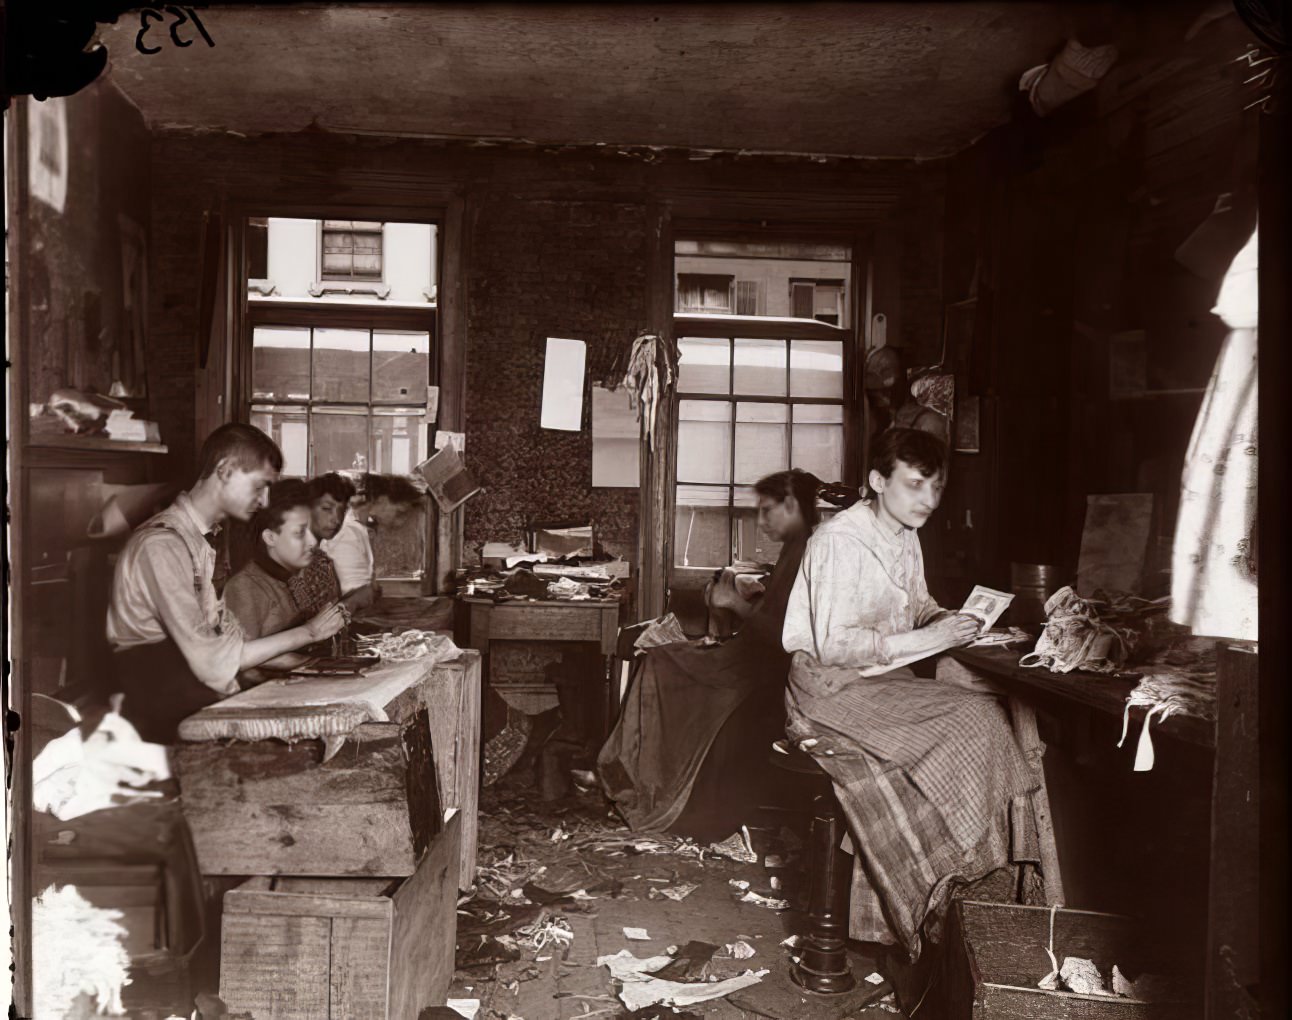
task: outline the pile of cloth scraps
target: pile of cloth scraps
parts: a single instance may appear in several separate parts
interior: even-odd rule
[[[1138,638],[1137,615],[1144,613],[1143,607],[1157,605],[1129,596],[1117,601],[1079,597],[1071,586],[1065,586],[1054,593],[1044,605],[1047,618],[1044,630],[1033,651],[1024,655],[1018,665],[1025,667],[1044,667],[1053,672],[1066,674],[1079,669],[1092,672],[1113,673],[1122,668],[1135,649]]]
[[[1216,718],[1216,682],[1214,672],[1194,671],[1180,671],[1148,674],[1144,676],[1129,694],[1124,708],[1122,733],[1117,746],[1123,746],[1129,727],[1130,710],[1133,705],[1147,707],[1136,752],[1134,771],[1147,771],[1152,769],[1155,755],[1149,730],[1155,715],[1159,722],[1175,714],[1189,715],[1210,721]]]

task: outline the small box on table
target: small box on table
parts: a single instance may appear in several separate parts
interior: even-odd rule
[[[401,879],[369,879],[253,878],[224,895],[221,937],[220,995],[232,1013],[248,1013],[260,1020],[415,1020],[423,1007],[442,1003],[453,978],[461,812],[449,811],[432,844],[409,877]]]

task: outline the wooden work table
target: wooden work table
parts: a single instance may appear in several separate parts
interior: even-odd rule
[[[477,821],[480,696],[480,655],[468,649],[449,662],[429,658],[383,664],[360,677],[302,681],[274,681],[203,709],[180,724],[180,740],[173,752],[185,815],[192,830],[203,875],[293,875],[371,877],[412,875],[427,844],[440,829],[443,810],[459,810],[461,844],[456,878],[465,889],[474,881]]]
[[[501,640],[584,642],[597,644],[602,654],[608,656],[615,654],[619,624],[620,603],[617,599],[554,600],[516,599],[500,602],[478,597],[462,596],[458,600],[463,612],[459,633],[467,646],[488,655],[491,642]]]
[[[949,652],[952,658],[986,676],[1007,695],[1023,699],[1062,717],[1063,709],[1075,703],[1115,717],[1119,731],[1127,697],[1137,684],[1138,676],[1105,674],[1082,671],[1060,674],[1041,668],[1027,668],[1018,665],[1019,650],[1003,648],[962,648]],[[1175,715],[1153,723],[1153,732],[1209,749],[1215,747],[1216,723],[1191,716]],[[1131,709],[1132,720],[1142,721],[1146,709],[1134,705]],[[1133,727],[1132,734],[1138,733],[1138,727]]]

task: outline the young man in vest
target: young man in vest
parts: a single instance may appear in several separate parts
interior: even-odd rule
[[[217,595],[212,582],[215,560],[213,538],[222,522],[231,517],[246,522],[265,504],[268,487],[282,468],[282,454],[270,438],[249,424],[227,424],[215,430],[201,447],[197,482],[168,507],[135,530],[116,564],[107,619],[107,638],[113,649],[114,689],[125,694],[122,714],[134,724],[146,741],[173,743],[179,722],[201,708],[238,691],[238,672],[336,633],[345,621],[339,606],[330,606],[302,625],[249,641]]]

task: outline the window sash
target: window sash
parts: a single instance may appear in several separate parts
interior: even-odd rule
[[[747,521],[755,502],[752,484],[757,479],[744,477],[739,469],[741,425],[758,425],[758,421],[740,419],[770,417],[771,408],[784,408],[783,422],[767,423],[783,430],[784,466],[771,470],[785,470],[796,465],[796,429],[833,426],[838,429],[839,475],[847,474],[847,351],[852,333],[831,327],[829,333],[782,327],[774,334],[768,333],[761,337],[747,337],[745,326],[723,332],[694,328],[679,317],[675,327],[679,340],[727,341],[726,392],[677,389],[677,437],[680,444],[685,424],[692,419],[683,418],[683,401],[697,411],[701,405],[724,406],[727,414],[693,419],[722,425],[726,429],[724,480],[687,478],[679,449],[673,480],[676,508],[672,525],[676,534],[671,570],[711,569],[716,565],[687,563],[697,521],[702,531],[713,526],[713,511],[724,509],[728,564],[755,548],[766,551]],[[737,342],[741,340],[779,340],[783,349],[784,378],[778,394],[738,392],[737,372],[743,367],[737,360]],[[839,344],[841,385],[839,397],[796,395],[794,374],[804,371],[794,342],[806,340],[821,343],[828,336],[830,344]],[[719,504],[682,503],[680,490],[690,490],[690,496],[703,492],[725,496]],[[798,408],[821,409],[805,421],[799,419]],[[829,408],[838,408],[837,422],[820,421]],[[692,507],[685,537],[679,530],[687,507]],[[755,409],[760,407],[767,409],[760,415]],[[742,405],[749,406],[742,416]]]

